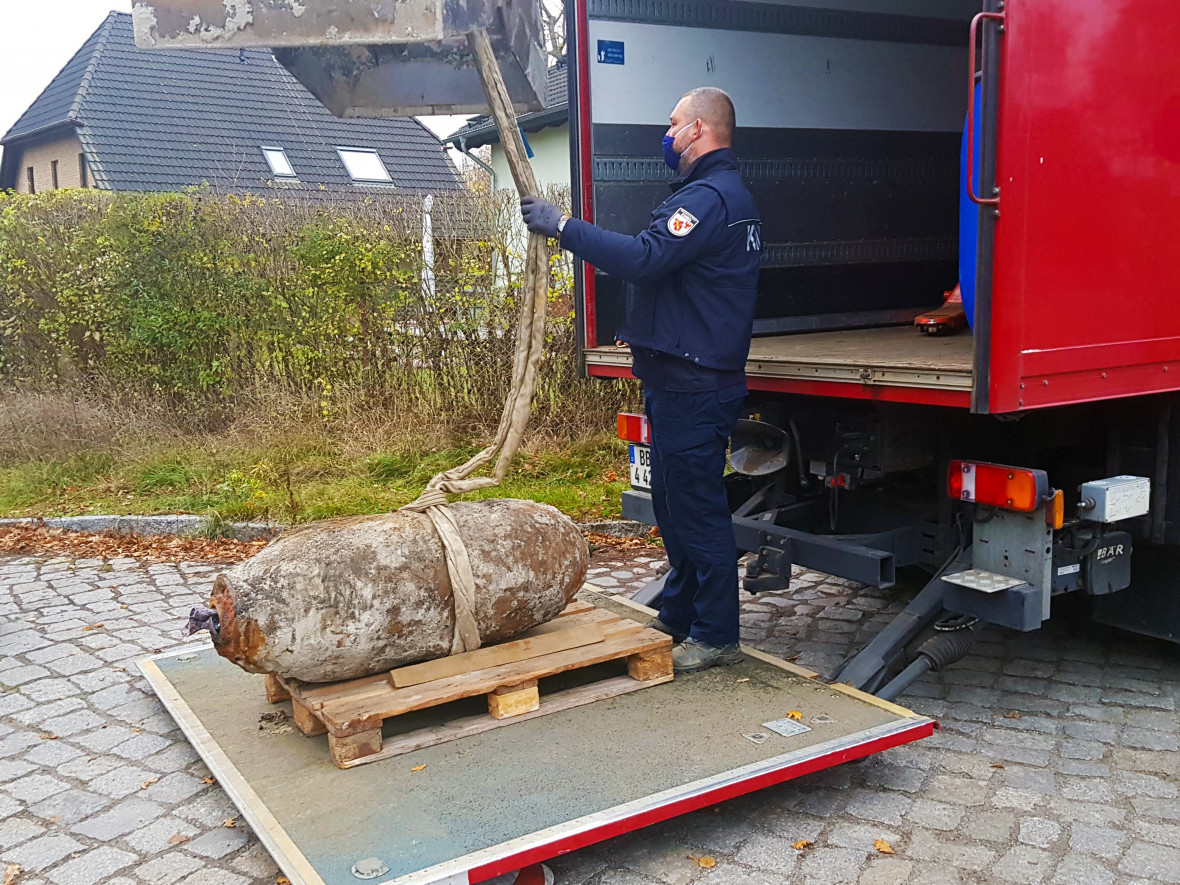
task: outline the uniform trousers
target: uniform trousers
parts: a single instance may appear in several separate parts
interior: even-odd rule
[[[716,392],[676,392],[644,387],[644,402],[651,433],[651,491],[654,511],[670,564],[663,592],[659,619],[673,630],[714,646],[736,643],[739,638],[739,610],[736,544],[723,480],[728,439],[740,415],[745,389]]]

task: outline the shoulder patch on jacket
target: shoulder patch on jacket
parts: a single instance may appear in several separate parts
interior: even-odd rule
[[[698,219],[682,207],[677,209],[675,213],[669,217],[667,224],[669,232],[675,236],[680,237],[687,236],[695,227],[699,223]]]

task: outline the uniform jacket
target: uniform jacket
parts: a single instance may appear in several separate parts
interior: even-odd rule
[[[627,300],[625,317],[617,337],[635,348],[643,347],[684,358],[704,368],[730,372],[743,370],[749,351],[755,307],[761,246],[760,220],[753,198],[742,182],[733,150],[723,149],[704,155],[685,177],[672,182],[673,194],[652,213],[650,226],[636,237],[619,234],[573,218],[566,223],[560,244],[604,272],[632,283]]]

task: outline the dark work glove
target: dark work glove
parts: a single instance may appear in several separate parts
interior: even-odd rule
[[[563,213],[555,204],[540,198],[527,196],[521,199],[521,210],[523,219],[530,232],[544,235],[551,238],[558,238],[558,225]]]

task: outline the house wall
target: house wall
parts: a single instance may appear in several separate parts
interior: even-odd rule
[[[568,124],[557,127],[549,127],[534,133],[528,133],[527,137],[534,154],[531,163],[539,184],[543,187],[555,185],[568,188],[570,184],[570,153]],[[514,188],[513,180],[506,161],[505,154],[498,142],[492,145],[492,158],[491,165],[495,171],[497,189]]]
[[[27,168],[33,166],[36,191],[41,194],[53,189],[52,161],[58,160],[58,188],[78,188],[82,186],[79,164],[79,156],[82,151],[81,144],[74,134],[51,140],[33,143],[16,149],[16,192],[29,193]],[[88,173],[88,186],[94,187],[93,176]]]

